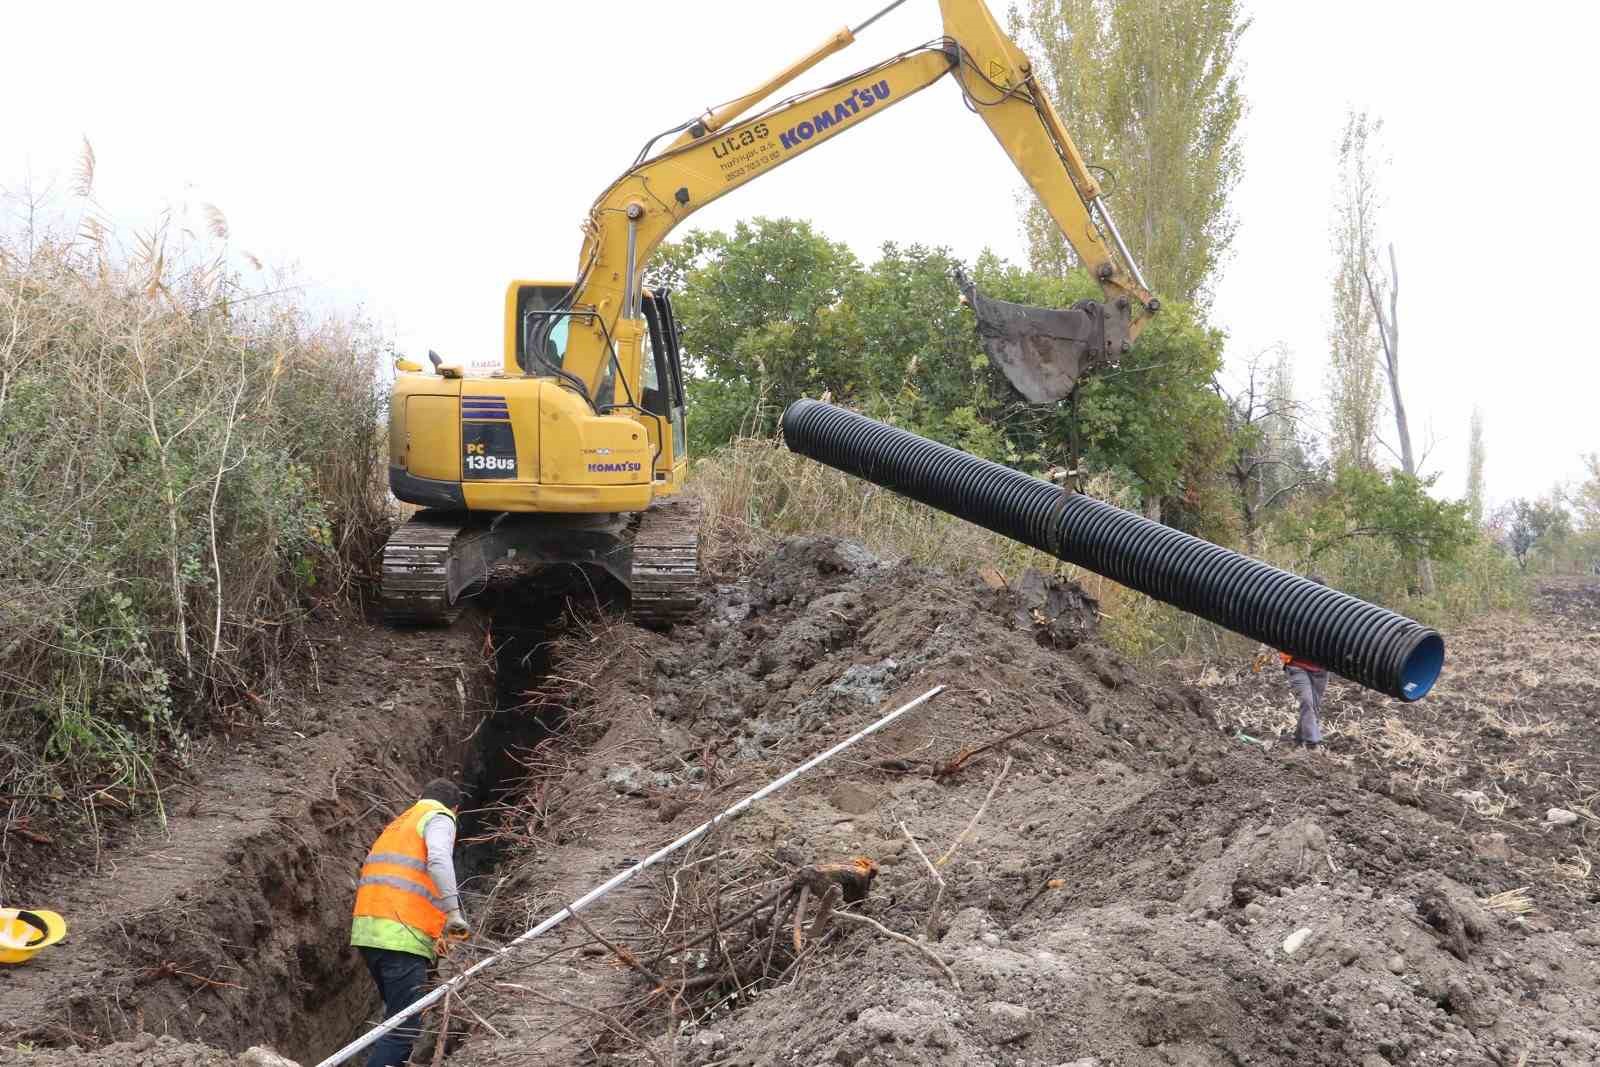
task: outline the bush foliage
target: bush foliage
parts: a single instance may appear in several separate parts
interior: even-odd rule
[[[112,780],[128,786],[158,748],[180,752],[191,729],[217,716],[253,715],[253,693],[293,647],[310,597],[347,595],[385,526],[385,492],[376,462],[382,427],[377,344],[364,330],[346,323],[317,320],[291,296],[248,293],[220,251],[206,252],[174,224],[135,237],[133,252],[118,251],[114,236],[90,217],[75,236],[43,235],[31,229],[0,236],[0,722],[4,723],[0,784],[31,777],[55,790],[111,769]]]
[[[739,437],[771,434],[786,406],[798,397],[823,395],[978,455],[1031,471],[1072,464],[1073,444],[1094,470],[1111,470],[1139,492],[1143,505],[1165,498],[1190,499],[1188,528],[1215,535],[1220,508],[1207,506],[1198,495],[1221,487],[1213,475],[1228,447],[1225,404],[1208,385],[1220,366],[1223,338],[1186,305],[1171,301],[1117,368],[1087,380],[1073,406],[1026,405],[984,355],[951,273],[964,266],[989,296],[1058,308],[1101,293],[1084,271],[1057,278],[1023,270],[987,254],[966,265],[941,248],[887,244],[870,266],[802,220],[757,218],[727,233],[696,231],[656,253],[655,282],[675,290],[689,374],[691,452],[703,454]]]

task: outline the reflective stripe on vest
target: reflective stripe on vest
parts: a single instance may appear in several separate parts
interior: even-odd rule
[[[434,940],[442,934],[446,918],[436,886],[427,870],[427,851],[423,824],[437,813],[454,820],[454,814],[439,801],[421,800],[390,823],[373,845],[361,869],[353,912],[352,943],[399,950],[432,957]]]

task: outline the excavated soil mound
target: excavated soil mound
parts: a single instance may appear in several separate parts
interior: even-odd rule
[[[1600,959],[1593,879],[1553,875],[1552,857],[1574,860],[1591,827],[1512,826],[1451,795],[1456,780],[1428,778],[1360,734],[1413,731],[1424,750],[1470,734],[1457,702],[1492,699],[1468,681],[1551,628],[1550,607],[1453,638],[1451,676],[1436,702],[1405,707],[1335,680],[1325,752],[1247,739],[1289,724],[1292,705],[1279,676],[1196,668],[1140,674],[1093,638],[1094,604],[1071,587],[1030,579],[1014,591],[876,560],[853,544],[825,539],[789,542],[745,581],[718,587],[704,620],[667,636],[603,630],[557,650],[588,754],[546,765],[518,816],[522,852],[499,891],[500,933],[513,934],[782,771],[936,683],[949,688],[935,701],[511,958],[464,998],[496,1031],[471,1025],[450,1063],[1410,1064],[1600,1063]],[[870,895],[853,908],[921,948],[852,922],[835,923],[782,971],[714,982],[725,967],[713,940],[661,955],[698,929],[682,917],[718,900],[727,955],[768,936],[760,913],[731,922],[802,867],[867,856],[878,865]],[[1592,756],[1593,689],[1571,688],[1565,674],[1541,704],[1549,733]],[[935,887],[919,849],[940,866],[945,889],[934,912]]]
[[[500,696],[557,732],[531,746],[496,715],[478,728],[480,629],[393,636],[362,630],[322,657],[321,694],[300,695],[302,724],[226,760],[167,837],[136,843],[96,880],[62,888],[75,915],[74,951],[0,979],[19,1064],[231,1065],[235,1054],[146,1038],[92,1052],[18,1051],[15,1040],[84,1044],[162,1029],[233,1051],[264,1042],[301,1058],[325,1052],[365,1017],[369,985],[342,944],[352,865],[419,769],[470,757],[458,739],[503,735],[527,778],[494,812],[465,886],[479,935],[441,964],[448,976],[791,767],[936,684],[944,694],[605,898],[584,915],[511,953],[451,998],[448,1064],[1032,1064],[1083,1067],[1250,1064],[1592,1064],[1600,1062],[1600,899],[1592,870],[1596,777],[1594,652],[1600,648],[1600,583],[1551,584],[1527,617],[1491,617],[1451,635],[1445,678],[1427,702],[1406,706],[1333,681],[1324,752],[1302,752],[1272,741],[1293,715],[1281,676],[1226,663],[1138,671],[1098,641],[1096,605],[1073,586],[1031,575],[1007,588],[877,559],[852,542],[808,538],[784,544],[750,574],[710,589],[702,617],[665,635],[579,614],[518,660],[540,663],[536,678],[500,672]],[[828,871],[876,871],[850,920],[817,906]],[[120,878],[141,895],[113,914]]]
[[[296,1063],[265,1047],[253,1047],[236,1056],[202,1044],[181,1042],[172,1038],[143,1034],[128,1041],[115,1043],[92,1051],[74,1050],[28,1050],[6,1053],[17,1058],[0,1061],[24,1067],[300,1067]]]

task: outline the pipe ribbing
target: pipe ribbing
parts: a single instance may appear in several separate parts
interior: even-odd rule
[[[829,404],[802,399],[790,405],[783,418],[784,439],[791,450],[1051,554],[1244,635],[1322,665],[1348,679],[1403,701],[1415,701],[1428,693],[1443,666],[1444,642],[1437,632],[1403,616],[1097,500]]]

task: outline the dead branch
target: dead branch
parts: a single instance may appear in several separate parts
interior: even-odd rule
[[[1007,757],[1001,769],[995,778],[985,798],[967,825],[942,857],[937,862],[937,866],[942,867],[950,860],[976,827],[1005,777],[1013,761],[1011,757]]]
[[[938,918],[946,885],[942,876],[917,843],[903,821],[900,825],[903,834],[910,843],[933,879],[936,887],[924,925],[924,937],[932,942],[936,936]]]
[[[673,947],[661,950],[651,960],[651,966],[657,965],[667,956],[676,955],[702,944],[717,933],[717,929],[712,929],[690,940]],[[763,898],[753,906],[731,920],[728,925],[736,925],[750,918],[766,907],[773,904],[782,896],[791,890],[787,884]]]
[[[166,961],[146,969],[141,976],[145,981],[153,981],[169,977],[184,977],[213,988],[229,988],[248,993],[247,988],[235,983],[206,977],[184,969],[178,964],[172,961]]]
[[[964,749],[943,765],[934,769],[932,776],[937,779],[949,776],[960,770],[974,758],[986,752],[1027,735],[1071,722],[1074,717],[1069,716],[1047,722],[1030,725],[974,748]]]
[[[529,986],[518,983],[496,982],[495,987],[527,994],[547,1003],[561,1006],[578,1013],[595,1019],[607,1029],[635,1045],[658,1067],[668,1067],[660,1055],[646,1042],[632,1030],[617,1020],[597,1010],[547,994]]]
[[[950,967],[926,945],[912,938],[889,929],[870,917],[844,911],[834,912],[835,918],[867,926],[892,939],[908,945],[923,955],[937,966],[946,977],[957,992],[961,991],[960,984]]]
[[[458,1006],[469,1013],[483,1027],[497,1038],[504,1040],[505,1035],[490,1023],[467,1002],[465,998],[460,998]]]
[[[441,1067],[443,1060],[448,1037],[454,991],[447,989],[442,1008],[442,1018],[432,1060],[432,1067]]]
[[[804,910],[808,901],[809,887],[803,884],[799,888],[795,905],[792,915],[793,925],[793,945],[796,955],[804,951],[804,946],[801,928]]]
[[[634,955],[607,939],[585,920],[579,911],[569,909],[571,917],[592,937],[612,953],[618,960],[650,981],[655,990],[665,989],[666,982],[637,960]]]
[[[817,914],[811,925],[807,930],[805,936],[806,940],[813,942],[818,941],[824,935],[833,916],[842,891],[835,885],[829,887],[819,903]]]

